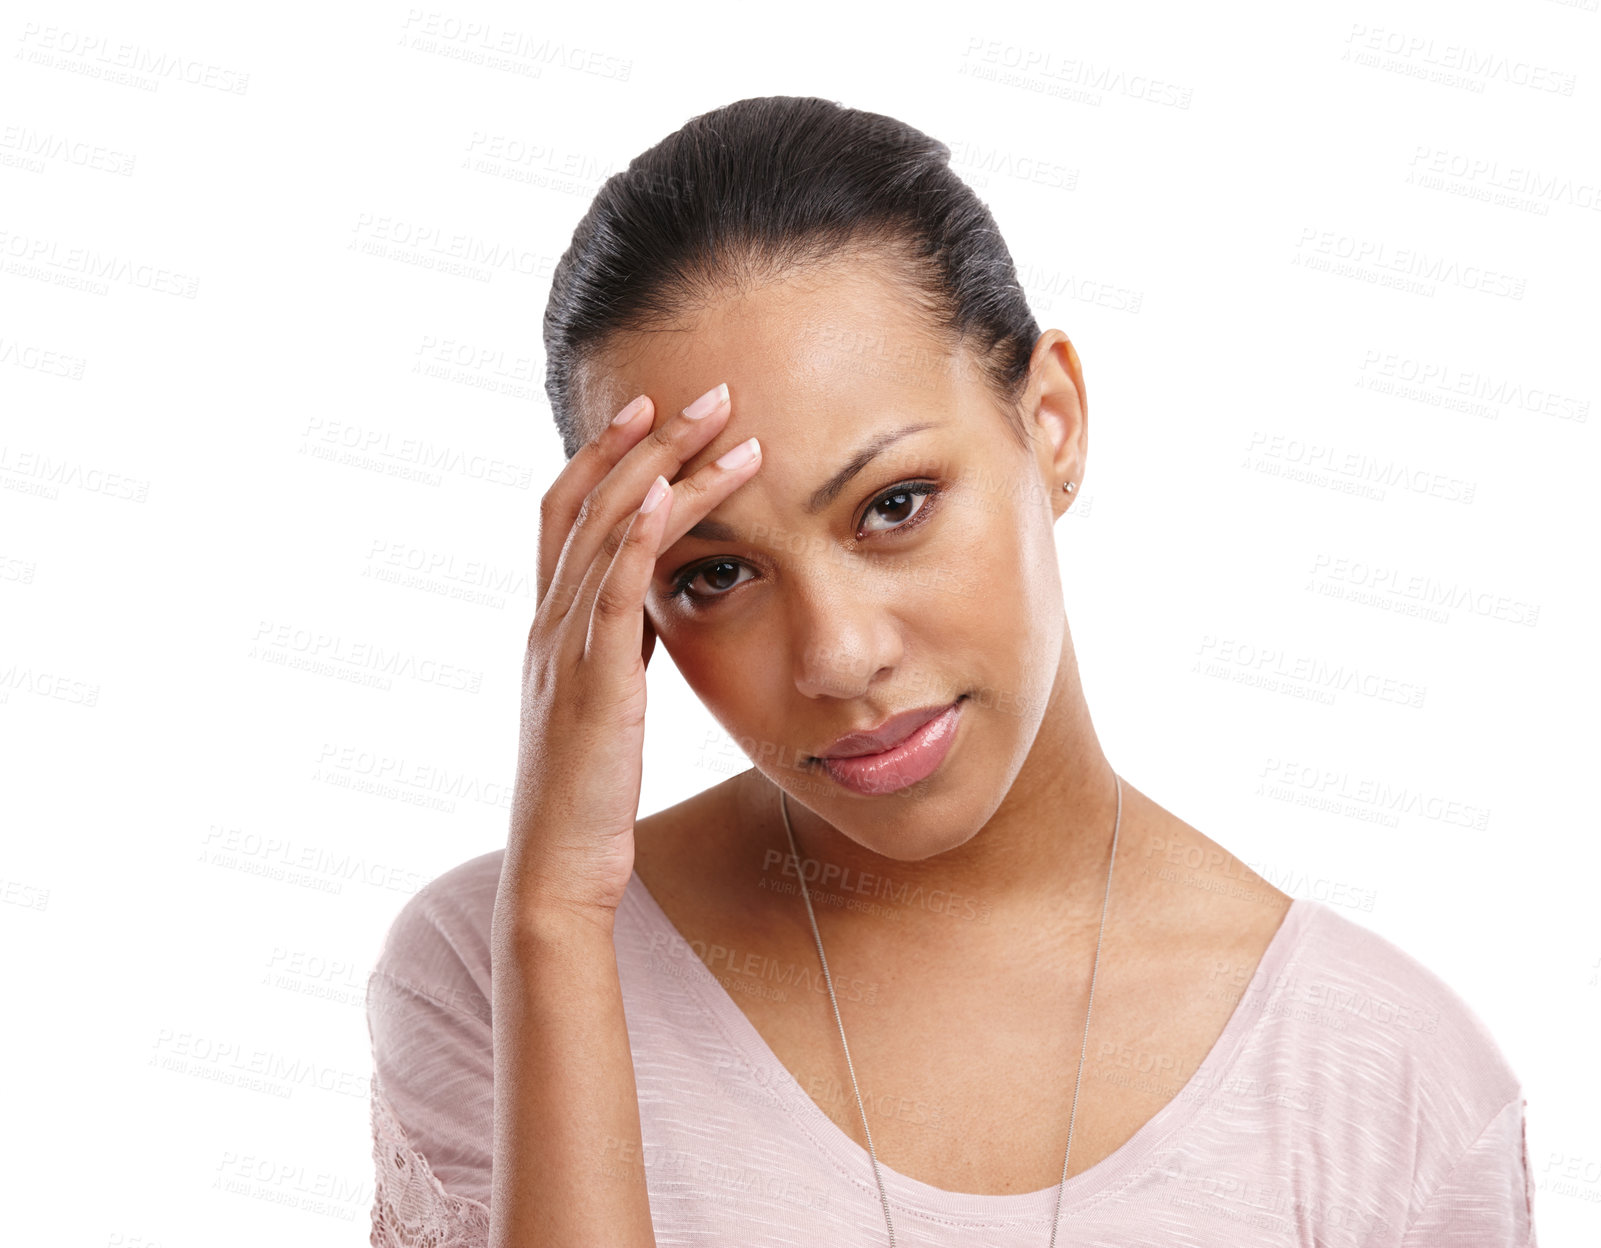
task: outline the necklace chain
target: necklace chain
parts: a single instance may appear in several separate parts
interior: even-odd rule
[[[784,822],[824,975],[864,1131],[888,1231],[890,1248],[894,1248],[896,1242],[889,1206],[855,1074],[828,966],[805,878],[804,866],[799,855],[787,808],[786,794],[780,789],[780,801]],[[1099,929],[1086,1009],[1084,1031],[1070,1114],[1062,1174],[1058,1187],[1050,1241],[1051,1248],[1055,1245],[1062,1197],[1066,1179],[1080,1086],[1087,1047],[1094,990],[1099,964],[1122,812],[1121,780],[1114,771],[1117,788],[1117,811]]]

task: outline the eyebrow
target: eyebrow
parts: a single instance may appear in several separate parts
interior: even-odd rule
[[[928,429],[942,427],[944,422],[918,422],[882,433],[866,443],[828,480],[814,490],[805,506],[806,514],[814,515],[832,503],[849,482],[880,454],[894,443],[908,436]],[[685,531],[684,538],[716,542],[730,542],[738,540],[734,530],[722,523],[706,518]]]

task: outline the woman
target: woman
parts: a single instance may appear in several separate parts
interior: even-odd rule
[[[1054,528],[1086,479],[1087,413],[1081,361],[1061,330],[1039,332],[989,211],[949,169],[945,146],[892,119],[812,98],[747,99],[691,120],[603,186],[557,270],[545,319],[549,394],[569,460],[541,504],[539,604],[529,638],[518,783],[507,847],[449,870],[403,907],[370,983],[375,1151],[374,1244],[642,1244],[1164,1245],[1533,1245],[1521,1086],[1479,1018],[1426,967],[1321,902],[1292,899],[1115,772],[1096,740],[1062,606]],[[638,819],[646,665],[659,638],[693,690],[755,765],[676,806]]]

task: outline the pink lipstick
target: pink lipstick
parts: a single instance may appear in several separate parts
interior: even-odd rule
[[[927,778],[939,768],[949,750],[961,718],[963,699],[958,699],[942,712],[926,722],[893,746],[882,751],[842,757],[823,757],[818,760],[834,780],[844,787],[865,795],[876,795],[893,792]]]

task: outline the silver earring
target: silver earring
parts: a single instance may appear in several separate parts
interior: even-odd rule
[[[1075,487],[1074,483],[1067,481],[1063,481],[1063,487],[1064,491],[1070,494],[1074,491]]]

